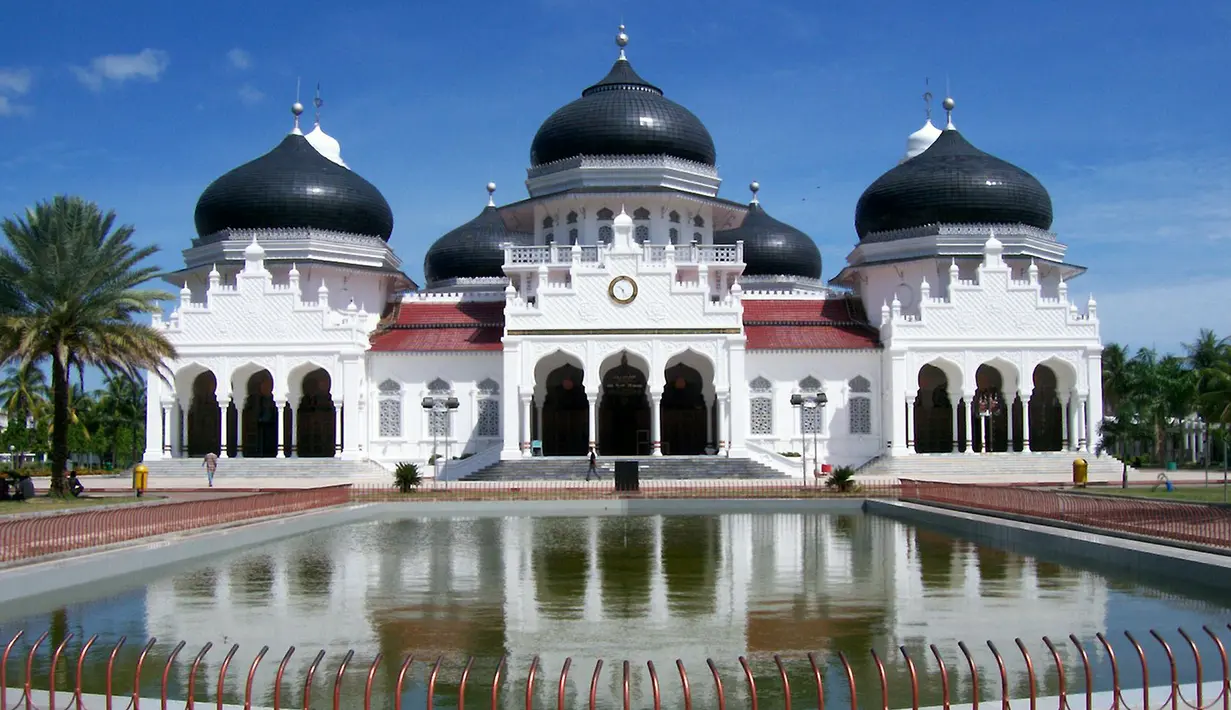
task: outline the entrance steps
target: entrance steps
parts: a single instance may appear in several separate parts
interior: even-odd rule
[[[1029,452],[974,454],[963,453],[919,454],[891,457],[885,456],[858,472],[861,478],[919,479],[971,483],[978,483],[983,478],[989,483],[1018,482],[1071,482],[1073,461],[1077,458],[1084,458],[1088,463],[1088,477],[1091,482],[1120,482],[1124,465],[1120,460],[1105,454],[1099,457],[1081,452],[1056,452]],[[1142,475],[1130,465],[1128,469],[1130,479],[1139,480]]]
[[[639,460],[640,479],[645,480],[779,479],[788,478],[773,469],[752,460],[714,456],[645,456],[641,457],[601,457],[598,462],[598,474],[609,479],[613,474],[616,460]],[[585,456],[573,457],[536,457],[501,461],[461,478],[464,481],[569,480],[585,480],[589,461]]]
[[[376,463],[365,460],[346,460],[334,458],[240,458],[219,459],[215,477],[217,485],[235,485],[246,479],[316,479],[390,482],[391,474]],[[177,458],[145,462],[149,470],[150,487],[157,487],[160,480],[193,478],[204,483],[206,476],[202,458]]]

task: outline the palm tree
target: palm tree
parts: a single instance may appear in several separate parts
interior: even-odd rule
[[[157,274],[157,268],[141,264],[158,250],[155,246],[139,248],[132,243],[132,226],[115,226],[115,212],[102,212],[96,204],[75,196],[58,196],[27,209],[26,213],[0,223],[10,245],[0,253],[0,360],[30,365],[48,357],[51,361],[52,410],[51,485],[53,494],[64,495],[70,413],[69,379],[71,368],[99,367],[110,375],[125,374],[136,380],[141,369],[153,370],[161,378],[164,358],[175,358],[175,350],[164,334],[149,325],[132,322],[134,316],[160,311],[160,300],[169,300],[172,295],[158,290],[139,288]]]
[[[33,363],[26,365],[11,365],[5,368],[0,385],[0,406],[10,418],[18,417],[24,422],[27,417],[38,417],[47,401],[47,383],[45,373]]]
[[[1127,386],[1118,411],[1126,409],[1138,415],[1153,431],[1154,454],[1159,464],[1166,460],[1170,429],[1174,420],[1182,419],[1193,411],[1197,403],[1198,377],[1187,365],[1183,358],[1169,355],[1160,358],[1153,349],[1141,348],[1125,366]]]
[[[1122,345],[1113,343],[1105,346],[1102,352],[1102,374],[1105,408],[1104,414],[1116,414],[1119,409],[1120,402],[1128,393],[1129,387],[1127,364],[1128,358],[1126,348]]]
[[[126,428],[130,433],[130,462],[136,463],[138,434],[144,420],[146,403],[144,387],[126,375],[117,375],[107,378],[105,390],[101,391],[98,399],[100,407],[107,413],[108,419],[106,425],[112,445],[112,455],[115,456],[114,448],[119,428]]]

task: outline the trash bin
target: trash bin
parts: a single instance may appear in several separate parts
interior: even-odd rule
[[[639,461],[620,460],[615,462],[614,475],[614,484],[616,492],[635,492],[639,491]]]
[[[133,470],[133,487],[138,497],[142,496],[147,487],[148,479],[148,467],[144,464],[137,464]]]
[[[1074,486],[1079,487],[1085,487],[1088,480],[1088,463],[1086,459],[1079,457],[1073,461],[1072,468],[1072,477]]]
[[[1177,471],[1178,467],[1177,462],[1173,461],[1169,461],[1166,465],[1166,471]]]

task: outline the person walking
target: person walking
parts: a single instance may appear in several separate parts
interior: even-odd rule
[[[588,467],[586,477],[586,481],[589,482],[592,476],[596,479],[601,478],[597,470],[597,458],[595,449],[591,448],[589,453],[588,462]]]
[[[209,452],[204,457],[203,462],[203,466],[206,470],[208,483],[209,487],[213,487],[214,476],[216,472],[218,457],[215,453]]]

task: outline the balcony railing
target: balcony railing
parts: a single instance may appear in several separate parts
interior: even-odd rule
[[[521,267],[545,265],[567,266],[573,262],[574,248],[569,245],[553,245],[542,246],[509,246],[505,248],[505,266]],[[691,245],[675,246],[672,250],[672,258],[675,263],[692,265],[709,264],[735,264],[743,262],[743,244],[733,245]],[[668,246],[648,244],[642,246],[641,258],[643,262],[651,264],[668,264]],[[582,246],[577,249],[579,262],[585,264],[599,263],[609,247],[605,245]]]

